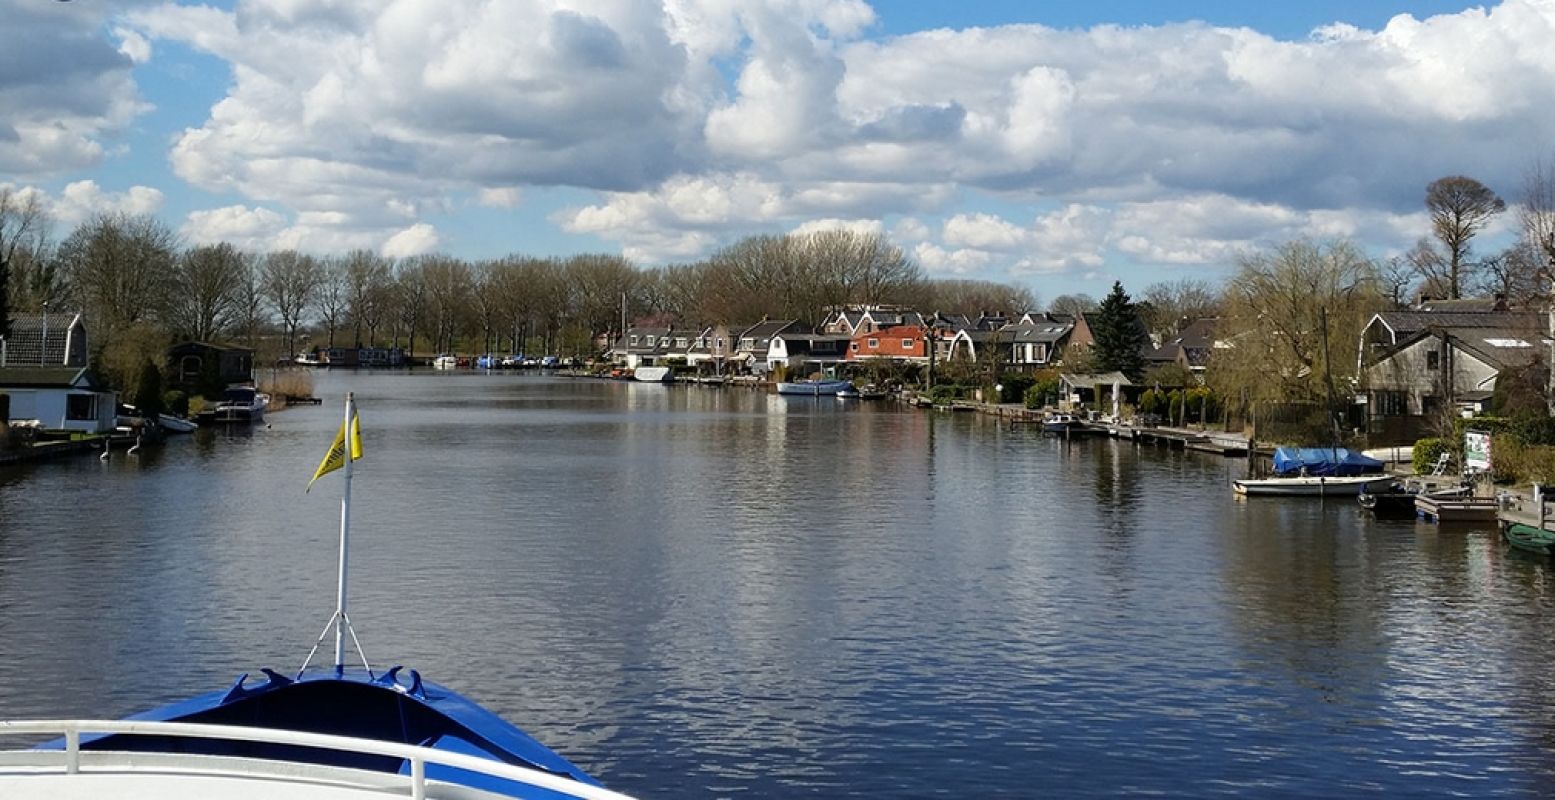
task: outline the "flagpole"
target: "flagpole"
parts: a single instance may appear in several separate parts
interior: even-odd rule
[[[335,620],[335,671],[338,676],[343,674],[345,654],[345,629],[348,624],[347,603],[350,504],[352,477],[352,455],[354,404],[354,393],[348,392],[346,398],[344,424],[344,489],[341,504],[337,605]]]

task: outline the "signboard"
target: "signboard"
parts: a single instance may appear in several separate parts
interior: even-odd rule
[[[1464,447],[1464,470],[1479,471],[1490,471],[1492,462],[1491,451],[1491,437],[1489,433],[1477,431],[1466,431]]]

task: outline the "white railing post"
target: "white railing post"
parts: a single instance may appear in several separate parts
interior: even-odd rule
[[[411,762],[412,796],[414,800],[425,800],[426,795],[425,778],[425,760],[419,757],[412,757]]]
[[[65,729],[66,749],[66,774],[74,774],[79,771],[80,751],[80,731],[74,727],[69,727]]]

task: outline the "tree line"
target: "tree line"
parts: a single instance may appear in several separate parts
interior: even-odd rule
[[[585,356],[595,353],[598,337],[618,334],[622,324],[736,324],[770,318],[819,323],[830,308],[850,303],[893,304],[956,313],[1033,308],[1037,300],[1028,289],[986,281],[929,280],[914,261],[882,235],[841,230],[745,238],[693,263],[641,269],[620,255],[592,254],[545,258],[516,255],[477,262],[436,254],[394,260],[363,249],[328,257],[288,250],[255,255],[225,243],[184,247],[172,230],[150,215],[95,215],[54,243],[38,196],[0,189],[0,322],[12,311],[80,310],[88,319],[98,372],[117,388],[132,390],[146,361],[159,362],[168,345],[179,340],[237,343],[253,348],[265,359],[297,353],[306,346],[396,346],[411,352],[533,352]]]

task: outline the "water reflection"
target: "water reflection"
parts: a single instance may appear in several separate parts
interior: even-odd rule
[[[353,616],[371,657],[409,664],[480,699],[623,790],[653,797],[928,797],[951,787],[965,796],[1343,796],[1380,791],[1409,796],[1547,794],[1555,761],[1555,694],[1547,664],[1554,594],[1549,565],[1511,556],[1492,532],[1371,521],[1348,503],[1233,499],[1228,487],[1241,462],[1108,440],[1065,442],[985,417],[754,392],[477,374],[395,375],[320,373],[318,393],[335,399],[351,388],[362,405],[367,452],[356,487]],[[80,460],[0,472],[0,716],[113,715],[227,684],[236,673],[265,664],[294,669],[332,606],[336,496],[301,492],[339,421],[338,405],[274,413],[269,427],[201,433],[138,459]]]

